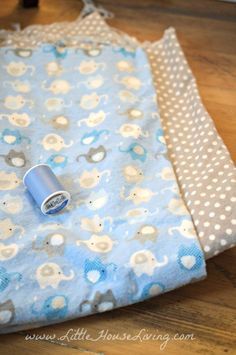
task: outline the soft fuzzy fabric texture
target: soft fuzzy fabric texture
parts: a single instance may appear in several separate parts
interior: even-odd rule
[[[3,333],[49,324],[133,303],[202,278],[205,274],[204,256],[199,243],[199,239],[207,258],[235,244],[232,188],[235,181],[234,169],[229,156],[199,98],[195,82],[181,50],[173,29],[167,30],[161,41],[143,44],[109,27],[96,11],[84,19],[70,23],[45,26],[33,26],[17,32],[2,31],[1,66],[1,148],[0,182],[1,204],[0,231],[1,245],[0,252],[2,263],[0,271],[0,319]],[[27,168],[40,162],[49,164],[73,196],[71,207],[64,213],[49,219],[41,214],[23,187],[21,180]],[[204,155],[213,154],[211,166]],[[211,192],[213,182],[218,195]],[[201,153],[200,162],[196,145]],[[191,156],[191,166],[187,166]]]
[[[206,259],[236,245],[236,196],[235,192],[236,178],[235,167],[223,142],[216,130],[213,122],[201,101],[194,76],[189,67],[173,28],[166,30],[162,39],[152,43],[148,42],[140,43],[134,38],[112,28],[108,25],[97,11],[82,19],[70,23],[56,24],[44,26],[32,26],[17,32],[3,31],[3,45],[23,46],[30,47],[38,45],[44,41],[49,41],[53,39],[59,40],[64,37],[71,46],[79,43],[78,37],[86,36],[93,41],[118,44],[127,48],[133,48],[142,47],[146,52],[151,65],[153,79],[157,94],[157,99],[165,137],[168,147],[168,153],[173,165],[182,194],[190,212],[202,246]]]
[[[25,57],[8,47],[0,48],[2,109],[1,118],[1,148],[2,156],[0,174],[1,212],[1,235],[0,254],[2,265],[0,270],[1,282],[0,288],[1,298],[0,314],[4,332],[47,324],[127,305],[170,290],[202,278],[205,274],[205,260],[190,215],[181,197],[175,175],[169,159],[158,112],[150,68],[145,52],[139,48],[131,52],[122,47],[111,45],[89,46],[85,49],[74,47],[69,49],[61,42],[56,46],[46,43],[34,49]],[[43,216],[23,187],[22,178],[28,167],[47,162],[72,194],[72,202],[68,210],[56,216]]]

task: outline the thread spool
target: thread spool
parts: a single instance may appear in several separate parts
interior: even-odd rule
[[[30,168],[25,174],[23,178],[23,182],[25,186],[28,190],[39,207],[44,215],[51,215],[57,213],[67,206],[70,201],[70,196],[69,192],[65,190],[51,169],[47,164],[39,164]]]

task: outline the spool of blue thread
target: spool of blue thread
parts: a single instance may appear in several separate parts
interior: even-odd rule
[[[30,193],[38,206],[39,206],[43,214],[47,215],[51,215],[57,213],[67,206],[70,201],[70,194],[63,187],[51,169],[47,164],[40,164],[30,168],[25,174],[23,178],[23,183]]]

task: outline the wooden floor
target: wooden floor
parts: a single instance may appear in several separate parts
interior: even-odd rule
[[[208,279],[141,303],[103,314],[88,317],[40,329],[0,337],[0,353],[4,355],[36,355],[112,354],[140,355],[145,354],[197,354],[201,355],[236,354],[236,267],[235,263],[236,251],[234,248],[208,261]],[[160,38],[164,29],[170,25],[175,27],[190,64],[196,76],[204,102],[229,150],[234,160],[236,159],[236,5],[212,0],[168,0],[164,1],[152,0],[99,0],[98,3],[115,14],[110,24],[143,40],[154,40]],[[55,21],[72,20],[76,18],[81,8],[81,2],[77,0],[41,0],[40,9],[22,10],[17,4],[17,0],[2,0],[0,8],[0,27],[10,27],[11,23],[21,22],[22,27],[35,23],[50,23]],[[159,340],[127,341],[113,341],[102,338],[96,341],[87,340],[78,334],[77,340],[69,339],[66,334],[73,335],[78,329],[95,339],[104,334],[107,329],[110,334],[122,336],[124,332],[134,335],[142,334],[159,335]],[[44,334],[53,338],[30,341],[25,340],[26,334]],[[193,334],[194,340],[173,340],[176,334]]]

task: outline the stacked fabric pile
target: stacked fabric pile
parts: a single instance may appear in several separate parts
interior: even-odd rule
[[[1,79],[0,144],[1,153],[0,172],[0,314],[1,332],[10,332],[58,322],[131,304],[201,279],[206,275],[205,259],[235,245],[235,170],[229,155],[200,99],[194,78],[185,59],[173,29],[168,29],[158,43],[142,43],[109,27],[97,11],[72,23],[53,24],[48,26],[32,26],[17,32],[1,31],[0,66]],[[72,194],[72,203],[65,212],[52,217],[43,216],[23,187],[22,178],[27,169],[38,163],[47,163]]]

